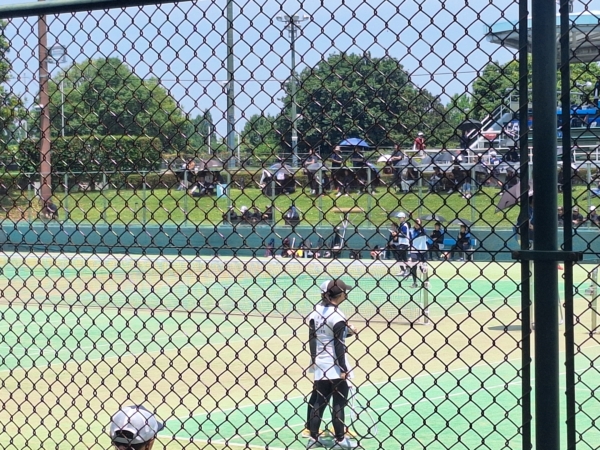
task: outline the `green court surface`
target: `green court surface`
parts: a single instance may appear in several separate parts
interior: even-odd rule
[[[485,364],[433,374],[425,374],[409,379],[401,379],[379,384],[363,384],[359,389],[359,396],[372,418],[359,412],[355,427],[366,435],[377,424],[377,435],[367,439],[357,439],[362,449],[396,448],[461,449],[487,448],[500,449],[515,449],[521,446],[520,428],[522,419],[520,405],[521,381],[519,377],[518,361],[510,361],[497,364]],[[197,443],[227,444],[233,447],[250,448],[267,448],[276,450],[305,448],[306,440],[300,436],[306,416],[306,400],[302,396],[248,405],[222,410],[169,420],[161,436],[165,439],[192,440]],[[579,369],[576,397],[582,408],[577,417],[577,430],[584,442],[600,442],[600,429],[594,425],[600,415],[600,399],[594,394],[600,387],[600,380],[596,371],[587,369],[583,358]],[[330,421],[327,415],[324,426]]]
[[[348,347],[357,369],[358,396],[378,425],[377,439],[360,439],[361,448],[518,448],[520,443],[519,312],[520,298],[519,265],[490,263],[431,263],[427,287],[411,290],[412,280],[398,280],[397,267],[376,263],[328,261],[318,262],[237,259],[161,258],[43,254],[4,254],[0,256],[0,387],[11,396],[0,412],[0,422],[9,424],[0,433],[0,446],[16,440],[7,430],[20,430],[24,424],[47,423],[52,415],[62,429],[92,430],[89,442],[104,434],[108,414],[90,406],[91,397],[103,407],[116,401],[136,402],[142,395],[167,423],[160,443],[193,441],[201,447],[210,442],[212,448],[303,449],[305,441],[298,437],[304,426],[309,379],[302,374],[307,357],[304,319],[319,296],[318,285],[325,279],[339,276],[355,285],[343,309],[363,330],[358,341]],[[589,302],[579,296],[575,307],[582,320],[577,329],[577,427],[584,442],[600,442],[600,433],[594,423],[600,419],[600,377],[594,366],[599,357],[599,340],[589,337]],[[59,394],[51,400],[62,407],[49,409],[48,417],[39,413],[45,394],[43,386],[53,386],[59,377]],[[592,266],[577,266],[575,284],[587,287]],[[39,426],[34,430],[43,448],[55,435]],[[362,413],[354,428],[365,433],[371,423]],[[77,403],[80,414],[66,419],[59,413]],[[20,448],[36,447],[21,437]]]

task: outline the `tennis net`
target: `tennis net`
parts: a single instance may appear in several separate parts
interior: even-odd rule
[[[356,319],[418,323],[425,321],[422,289],[409,288],[410,280],[400,283],[398,278],[390,273],[390,266],[383,261],[359,261],[344,262],[336,260],[267,258],[187,257],[74,254],[33,254],[5,253],[0,256],[2,271],[3,300],[86,307],[141,308],[193,312],[275,316],[289,316],[304,317],[309,314],[320,295],[318,285],[326,279],[340,277],[355,286],[343,306],[347,316]]]

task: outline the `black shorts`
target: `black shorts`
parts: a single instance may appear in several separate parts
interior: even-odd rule
[[[396,261],[400,261],[407,262],[408,260],[408,250],[409,246],[405,244],[402,244],[395,247],[393,247],[393,251]]]

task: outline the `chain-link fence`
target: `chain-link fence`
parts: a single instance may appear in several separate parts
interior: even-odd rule
[[[562,2],[560,16],[549,1],[498,0],[493,2],[380,1],[304,2],[222,0],[218,1],[142,2],[48,2],[0,7],[0,217],[0,447],[5,448],[149,448],[256,449],[346,448],[381,449],[444,449],[505,448],[596,448],[600,439],[598,305],[599,204],[600,80],[597,1]]]

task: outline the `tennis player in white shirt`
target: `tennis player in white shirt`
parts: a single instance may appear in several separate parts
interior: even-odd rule
[[[351,364],[346,354],[345,338],[356,333],[356,329],[348,325],[346,317],[339,307],[346,299],[349,286],[341,280],[328,280],[321,285],[321,300],[314,308],[307,320],[309,327],[309,342],[311,357],[311,366],[310,371],[314,373],[313,391],[309,403],[309,423],[310,437],[308,438],[307,449],[320,448],[326,447],[320,440],[319,429],[325,409],[331,400],[334,435],[334,442],[333,449],[349,449],[357,447],[357,443],[346,436],[345,409],[349,395],[349,379],[353,377]]]

